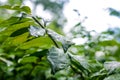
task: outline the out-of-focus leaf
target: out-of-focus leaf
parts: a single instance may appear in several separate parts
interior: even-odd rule
[[[21,43],[21,47],[20,45],[19,48],[24,49],[28,49],[32,47],[39,47],[40,48],[47,49],[54,45],[54,44],[48,36],[43,36],[45,37],[41,37],[33,39],[22,44]]]
[[[38,57],[32,56],[26,56],[28,57],[23,57],[23,58],[19,60],[19,63],[25,64],[26,63],[36,63],[38,59]]]
[[[110,10],[110,15],[118,17],[120,17],[120,12],[112,8],[108,8],[109,12]]]
[[[0,61],[1,61],[7,64],[7,66],[9,66],[13,65],[13,62],[2,57],[0,57]]]
[[[6,27],[4,28],[10,27],[15,24],[17,23],[17,24],[29,21],[31,21],[31,19],[29,18],[23,18],[20,20],[19,21],[20,17],[11,17],[7,19],[0,22],[0,27]]]
[[[62,43],[62,46],[64,50],[64,52],[66,52],[70,46],[74,44],[74,43],[69,40],[63,36],[49,29],[48,30],[48,34],[52,36],[53,39],[57,41]]]
[[[50,63],[52,67],[52,74],[54,74],[58,71],[67,67],[68,67],[69,63],[69,60],[67,54],[64,53],[63,49],[59,49],[55,47],[53,47],[49,50],[49,54],[48,52],[47,58]]]
[[[30,64],[26,64],[22,66],[19,66],[15,69],[18,71],[23,70],[27,70],[32,69],[32,65]]]
[[[19,18],[20,17],[10,17],[10,18],[0,22],[0,27],[4,28],[2,27],[8,27],[13,24],[17,22]]]
[[[45,35],[45,31],[46,33],[45,29],[44,29],[40,27],[38,28],[39,27],[30,26],[29,31],[31,35],[36,37]]]
[[[24,6],[20,8],[22,9],[21,10],[29,14],[31,14],[31,10],[28,6]]]
[[[6,5],[2,5],[4,6],[0,6],[0,8],[3,8],[13,10],[21,11],[25,12],[29,14],[31,14],[31,9],[27,6],[21,6],[23,7],[19,6],[14,6]]]
[[[106,78],[107,72],[106,73],[104,69],[103,69],[99,71],[95,73],[94,72],[91,76],[91,80],[92,79],[94,78],[95,80],[95,78],[98,79],[101,77],[102,77],[102,80],[105,76]]]
[[[80,22],[76,24],[75,27],[80,26],[82,24]]]
[[[120,71],[120,62],[114,61],[110,61],[112,62],[105,62],[104,65],[105,69],[110,73],[107,74],[114,73],[119,73]]]
[[[105,78],[104,80],[120,80],[120,74],[115,74],[111,75]]]
[[[107,45],[111,46],[118,45],[120,44],[116,42],[118,41],[112,40],[107,40],[103,41],[100,41],[99,44],[103,46],[109,46]]]

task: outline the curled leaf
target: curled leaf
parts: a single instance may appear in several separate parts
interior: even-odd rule
[[[53,48],[49,49],[49,54],[48,52],[47,58],[50,63],[52,67],[52,74],[54,74],[58,71],[67,67],[68,67],[69,63],[69,60],[67,54],[64,54],[64,53],[63,49],[55,48],[57,47],[51,47]]]

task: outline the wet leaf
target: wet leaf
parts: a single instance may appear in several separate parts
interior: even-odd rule
[[[31,35],[37,37],[46,35],[45,34],[45,30],[43,28],[39,27],[30,26],[29,31]]]
[[[70,46],[74,44],[74,43],[69,40],[65,37],[49,29],[48,30],[48,34],[52,36],[53,39],[57,41],[62,43],[62,46],[64,50],[64,52],[66,52]]]
[[[69,60],[67,54],[64,53],[63,49],[59,49],[55,47],[51,47],[53,48],[49,49],[49,54],[48,52],[47,58],[50,63],[52,67],[52,74],[54,74],[58,71],[67,67],[68,67],[69,63]]]
[[[105,78],[104,80],[120,80],[120,74],[115,74],[111,75]]]
[[[120,72],[120,62],[114,61],[110,61],[112,62],[105,62],[104,65],[105,69],[110,73],[108,74],[112,73],[116,73]]]
[[[88,62],[85,57],[77,55],[73,55],[69,53],[69,56],[72,64],[74,65],[79,69],[83,71],[86,70],[90,71],[89,68],[90,66]]]

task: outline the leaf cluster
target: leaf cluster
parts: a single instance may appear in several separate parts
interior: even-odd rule
[[[120,78],[120,70],[119,53],[120,49],[119,45],[120,45],[114,38],[107,37],[112,35],[107,32],[104,32],[100,35],[96,35],[96,37],[93,36],[92,33],[97,33],[94,31],[87,31],[80,21],[71,31],[70,35],[74,37],[69,39],[69,38],[56,32],[45,25],[41,23],[41,19],[38,18],[31,15],[31,11],[29,7],[25,6],[15,6],[3,5],[5,6],[0,6],[0,8],[2,8],[19,11],[19,15],[23,12],[25,13],[20,17],[17,16],[13,17],[13,16],[7,19],[0,22],[0,80],[119,80]],[[84,43],[79,45],[75,45],[71,40],[75,38],[80,38],[86,39],[88,40]],[[115,49],[113,49],[112,51],[113,45]]]

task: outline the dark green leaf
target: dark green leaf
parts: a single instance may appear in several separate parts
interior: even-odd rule
[[[29,56],[35,56],[41,58],[46,55],[47,55],[48,51],[48,49],[44,49],[44,50],[37,52],[34,53]]]
[[[108,8],[109,12],[110,10],[110,15],[118,17],[120,17],[120,12],[112,8]]]
[[[13,37],[18,36],[26,32],[28,32],[28,28],[26,27],[24,28],[19,29],[11,34],[10,37]]]
[[[69,60],[67,54],[64,53],[63,49],[59,49],[55,47],[53,47],[49,50],[49,54],[48,52],[47,58],[50,63],[52,67],[52,74],[54,74],[58,71],[67,67],[68,67],[69,63]]]

